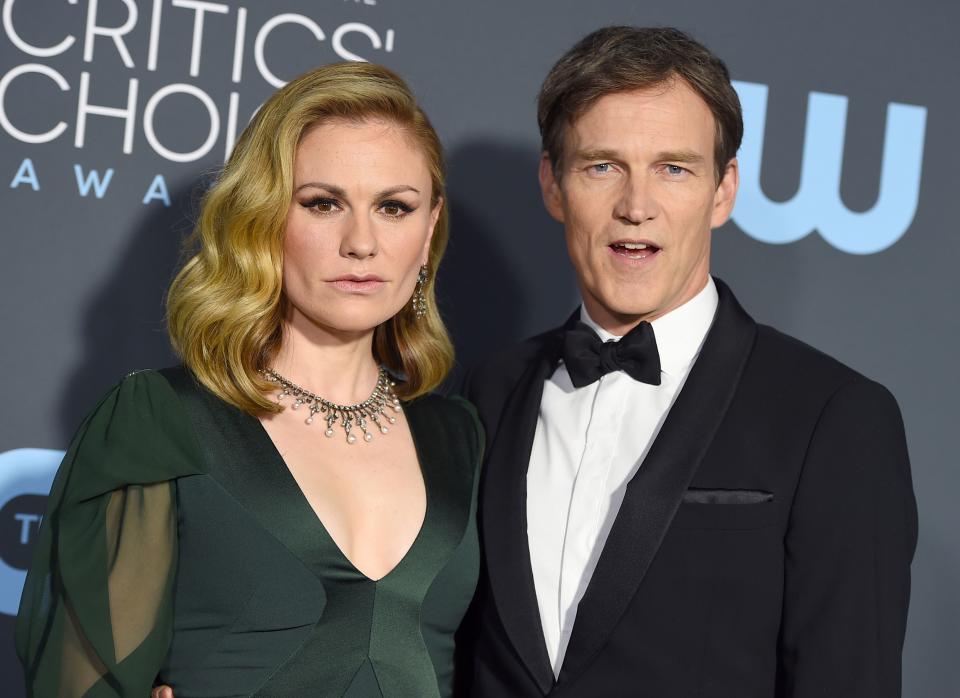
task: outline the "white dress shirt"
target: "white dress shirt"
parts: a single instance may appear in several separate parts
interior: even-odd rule
[[[657,386],[635,381],[622,371],[613,372],[582,388],[574,388],[563,362],[546,381],[527,476],[527,533],[536,593],[545,640],[555,675],[559,674],[577,611],[623,499],[626,487],[641,465],[703,344],[718,305],[717,290],[711,277],[702,291],[683,305],[652,322],[661,362],[661,384]],[[581,320],[592,327],[603,341],[620,340],[598,326],[581,307]]]

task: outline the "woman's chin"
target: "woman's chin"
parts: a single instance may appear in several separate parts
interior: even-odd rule
[[[391,318],[397,312],[392,309],[378,309],[380,312],[370,312],[374,309],[361,309],[351,308],[335,313],[297,313],[300,317],[298,322],[296,317],[292,319],[294,325],[305,324],[304,331],[320,331],[338,335],[352,335],[361,336],[371,333],[380,325]]]

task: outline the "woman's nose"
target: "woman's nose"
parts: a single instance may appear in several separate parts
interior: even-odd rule
[[[347,225],[341,242],[340,251],[342,256],[360,259],[376,255],[378,249],[378,245],[373,223],[365,216],[352,216]]]

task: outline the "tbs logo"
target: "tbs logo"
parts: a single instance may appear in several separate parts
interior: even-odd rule
[[[58,467],[64,455],[63,451],[43,449],[18,449],[0,453],[0,614],[16,615],[32,549],[46,503],[46,498]]]

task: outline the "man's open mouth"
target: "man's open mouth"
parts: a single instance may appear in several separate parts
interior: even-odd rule
[[[644,259],[652,256],[659,252],[660,248],[648,242],[619,241],[609,245],[610,249],[616,254],[632,259]]]

